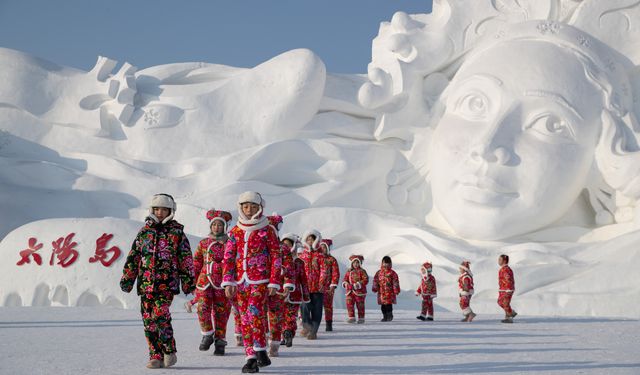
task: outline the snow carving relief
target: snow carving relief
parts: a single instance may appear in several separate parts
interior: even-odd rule
[[[397,138],[406,142],[406,163],[398,163],[388,175],[388,199],[392,204],[424,206],[427,223],[466,239],[496,240],[526,234],[549,226],[569,215],[582,225],[600,226],[635,221],[635,227],[639,227],[640,165],[638,113],[640,89],[640,1],[490,1],[478,2],[435,0],[432,15],[395,14],[390,23],[383,24],[373,44],[373,57],[368,70],[369,81],[360,88],[358,99],[363,106],[377,110],[375,135],[379,140]]]

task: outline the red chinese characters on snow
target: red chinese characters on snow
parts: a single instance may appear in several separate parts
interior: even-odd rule
[[[74,264],[79,259],[79,253],[76,249],[78,243],[73,240],[76,233],[70,233],[65,237],[61,237],[52,242],[52,251],[49,264],[50,266],[59,265],[64,269]],[[89,258],[89,263],[101,262],[103,266],[108,267],[120,258],[122,251],[116,245],[106,249],[108,242],[113,238],[113,234],[103,233],[96,241],[95,255]],[[38,266],[42,266],[42,257],[38,252],[44,245],[38,242],[37,238],[31,237],[28,241],[28,248],[19,252],[20,259],[15,265],[22,266],[26,264],[30,264],[32,259]]]
[[[18,266],[22,266],[24,264],[29,264],[31,261],[31,255],[34,261],[39,265],[43,264],[42,263],[42,257],[36,252],[43,247],[42,243],[38,244],[36,238],[30,237],[28,244],[28,248],[21,251],[19,254],[21,258],[17,263]]]
[[[121,250],[117,246],[113,246],[107,250],[105,250],[106,244],[110,241],[114,234],[109,234],[103,233],[101,237],[96,240],[96,246],[95,255],[89,259],[90,263],[100,262],[106,267],[108,267],[119,258],[121,254]],[[108,259],[107,258],[108,256],[112,256]]]
[[[54,265],[54,259],[57,255],[58,264],[65,268],[71,265],[77,260],[78,256],[78,251],[73,248],[78,244],[72,241],[76,233],[71,233],[64,237],[59,237],[56,241],[52,242],[53,250],[50,260],[50,265]]]

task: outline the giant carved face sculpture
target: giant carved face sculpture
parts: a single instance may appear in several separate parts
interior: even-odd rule
[[[469,58],[462,66],[443,95],[446,107],[433,135],[431,151],[431,181],[434,207],[454,232],[463,238],[496,239],[514,236],[545,227],[562,217],[575,202],[594,171],[594,153],[601,129],[601,115],[603,111],[603,93],[590,79],[583,64],[573,52],[543,41],[521,40],[499,43]]]

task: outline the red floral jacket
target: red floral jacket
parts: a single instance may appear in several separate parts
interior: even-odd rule
[[[201,240],[194,254],[194,268],[198,276],[196,286],[198,290],[205,290],[211,287],[217,289],[221,289],[222,277],[223,270],[222,268],[224,257],[225,246],[227,238],[226,235],[219,240],[217,240],[211,235]]]
[[[309,291],[311,293],[325,293],[326,276],[327,270],[326,266],[325,255],[319,250],[311,250],[305,246],[305,250],[298,257],[304,262]]]
[[[396,304],[396,297],[400,292],[399,278],[396,272],[392,269],[383,267],[377,271],[373,279],[372,288],[372,292],[377,293],[377,301],[379,305]]]
[[[509,292],[513,293],[515,290],[515,281],[512,269],[507,265],[503,265],[499,271],[499,292]]]
[[[292,261],[292,274],[294,282],[295,289],[287,295],[286,302],[296,304],[306,303],[310,301],[309,291],[307,283],[305,268],[305,263],[301,259],[297,258]]]
[[[344,276],[342,284],[346,291],[346,295],[353,294],[357,296],[365,296],[367,293],[368,275],[365,269],[361,267],[358,269],[348,269]]]
[[[472,296],[474,292],[474,287],[473,278],[471,274],[467,272],[461,274],[458,281],[459,285],[459,292],[460,296]]]
[[[416,291],[416,294],[420,295],[424,298],[428,297],[433,298],[437,298],[437,292],[436,279],[432,274],[422,275],[421,282]]]

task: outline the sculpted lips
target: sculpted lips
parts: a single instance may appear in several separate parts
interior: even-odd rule
[[[483,205],[496,206],[504,205],[507,200],[519,198],[519,194],[503,186],[491,178],[486,176],[478,176],[474,174],[467,174],[457,178],[457,187],[459,190],[463,199],[475,203]]]

